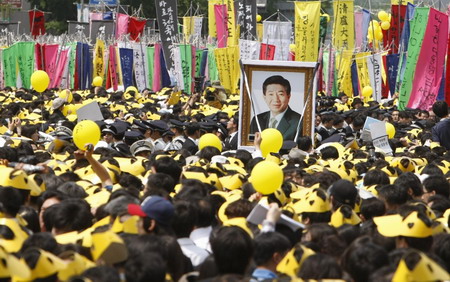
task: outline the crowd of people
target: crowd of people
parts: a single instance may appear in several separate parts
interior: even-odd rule
[[[255,133],[254,152],[238,149],[239,95],[231,95],[218,86],[211,86],[203,92],[190,95],[166,87],[157,93],[132,87],[124,91],[108,92],[100,86],[86,91],[50,90],[40,93],[31,90],[6,88],[0,91],[0,187],[0,281],[232,281],[309,280],[331,279],[345,281],[450,281],[450,183],[450,138],[448,104],[438,100],[430,111],[410,109],[398,111],[395,97],[378,102],[345,95],[330,97],[319,93],[316,98],[316,126],[314,136],[300,136],[296,141],[284,142],[279,152],[261,156],[261,134]],[[101,141],[78,149],[73,143],[73,130],[78,121],[77,110],[96,101],[103,119],[95,121],[101,130]],[[283,169],[284,183],[273,193],[264,196],[252,186],[251,170],[261,161],[275,162]],[[393,155],[376,148],[363,132],[367,117],[391,123],[396,132],[389,140]],[[199,146],[199,140],[206,132],[220,137],[221,146]],[[247,219],[258,206],[266,207],[259,224]]]

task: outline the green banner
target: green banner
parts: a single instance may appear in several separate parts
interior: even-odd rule
[[[201,71],[201,63],[202,59],[203,49],[196,49],[196,53],[195,54],[196,58],[195,71],[195,77],[200,77]]]
[[[219,80],[218,70],[216,64],[215,56],[214,51],[215,48],[208,46],[208,69],[209,77],[210,81],[215,81]]]
[[[400,86],[399,92],[398,109],[401,110],[405,109],[410,97],[417,62],[419,54],[421,49],[422,43],[428,20],[429,7],[416,7],[415,10],[411,25],[411,29],[407,52],[406,65],[403,80]]]
[[[4,69],[4,74],[5,86],[16,87],[17,76],[16,75],[16,45],[11,46],[11,47],[4,49],[2,53]]]
[[[147,47],[147,56],[148,66],[149,66],[147,71],[148,75],[148,84],[150,89],[153,89],[153,78],[154,64],[155,48],[153,47]]]
[[[31,88],[31,76],[34,70],[35,42],[16,42],[17,57],[17,61],[19,66],[19,71],[22,82],[22,86],[28,89]]]
[[[70,81],[70,88],[74,89],[74,82],[75,82],[73,78],[74,78],[75,74],[76,56],[76,52],[77,42],[72,42],[67,45],[70,46],[70,50],[69,67],[69,77],[71,78]]]
[[[184,85],[184,89],[186,93],[191,94],[192,90],[192,50],[191,45],[186,44],[182,44],[179,46],[180,50],[181,58],[182,70]]]

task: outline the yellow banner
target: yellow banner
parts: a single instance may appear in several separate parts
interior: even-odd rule
[[[234,1],[232,0],[227,0],[226,3],[227,7],[228,21],[228,35],[227,46],[234,46],[238,45],[238,41],[239,37],[238,37],[236,21],[235,16],[235,12]]]
[[[261,23],[257,23],[257,37],[259,42],[261,42],[263,37],[263,24]]]
[[[400,2],[400,5],[407,5],[407,3],[415,4],[414,3],[414,1],[412,0],[391,0],[391,5],[399,5]]]
[[[93,73],[93,77],[94,77],[98,76],[103,78],[104,76],[104,56],[103,58],[105,51],[105,44],[103,40],[97,39],[96,42],[94,52],[93,66],[94,70]]]
[[[367,64],[367,58],[372,54],[369,52],[360,52],[362,53],[357,53],[355,56],[355,61],[357,68],[359,87],[361,90],[366,86],[371,86],[370,81],[370,79]]]
[[[232,93],[238,93],[238,81],[240,76],[239,61],[239,50],[238,46],[231,46],[233,47],[220,48],[216,48],[214,51],[215,59],[221,85]]]
[[[123,79],[121,65],[120,55],[119,48],[115,48],[116,54],[116,72],[118,80],[118,85],[123,85]]]
[[[334,15],[333,38],[333,43],[334,47],[338,50],[353,50],[354,46],[355,29],[354,26],[354,4],[353,0],[339,0],[333,2]]]
[[[217,36],[216,23],[215,16],[214,5],[218,4],[216,5],[222,4],[223,0],[208,0],[208,26],[209,36],[212,37],[216,38]]]
[[[304,61],[315,62],[318,58],[319,39],[320,21],[320,1],[313,1],[311,2],[295,2],[295,46],[296,44],[295,53],[295,61]]]
[[[182,17],[183,21],[183,34],[185,39],[188,40],[189,40],[190,35],[193,33],[193,26],[194,24],[192,19],[194,18],[192,17]]]
[[[351,75],[351,68],[353,52],[351,51],[345,51],[341,52],[336,52],[336,68],[338,71],[338,76],[337,80],[338,88],[338,92],[343,92],[349,96],[353,96],[352,80]]]

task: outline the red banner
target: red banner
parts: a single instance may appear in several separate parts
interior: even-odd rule
[[[29,15],[30,31],[32,35],[32,36],[36,36],[45,34],[45,21],[44,12],[35,10],[31,10],[33,11],[29,11]]]
[[[392,5],[391,8],[391,19],[388,40],[388,45],[389,43],[391,47],[390,50],[390,54],[397,53],[398,53],[399,41],[400,40],[406,13],[407,9],[407,5]]]
[[[274,60],[275,49],[276,47],[277,46],[273,45],[263,43],[261,44],[260,55],[260,60]]]
[[[450,106],[450,38],[448,39],[447,52],[447,60],[446,71],[445,90],[445,100]]]
[[[130,35],[131,40],[133,40],[139,42],[140,39],[139,39],[145,27],[147,21],[145,19],[143,20],[139,20],[138,18],[130,17],[128,25],[128,31]]]

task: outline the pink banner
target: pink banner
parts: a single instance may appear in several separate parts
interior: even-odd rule
[[[69,49],[67,49],[60,52],[59,57],[57,61],[54,79],[50,81],[50,88],[57,88],[60,84],[63,74],[65,68],[67,63],[68,63],[68,59]]]
[[[48,44],[44,45],[44,58],[45,70],[47,73],[50,79],[50,85],[52,85],[55,77],[56,66],[59,46],[60,45],[56,44],[46,45]]]
[[[117,70],[116,50],[114,45],[113,47],[112,44],[109,48],[109,66],[111,81],[112,86],[115,92],[118,88],[118,78],[116,70]]]
[[[355,33],[355,47],[359,47],[362,45],[363,41],[363,12],[361,11],[354,13],[354,17]]]
[[[227,17],[228,19],[227,6],[225,5],[214,5],[214,7],[216,23],[217,34],[218,48],[222,48],[227,47],[228,30]]]
[[[128,31],[129,15],[123,14],[118,13],[117,15],[116,28],[116,39],[120,38],[123,34],[124,35],[128,33]]]
[[[429,17],[421,49],[417,63],[410,98],[407,107],[412,108],[418,108],[422,110],[429,110],[436,100],[439,90],[443,72],[446,52],[447,48],[448,30],[448,17],[447,15],[432,8],[430,8]]]
[[[155,47],[154,58],[154,64],[153,77],[153,81],[152,90],[155,91],[159,91],[161,88],[161,61],[160,63],[161,44],[155,44],[154,49]]]

